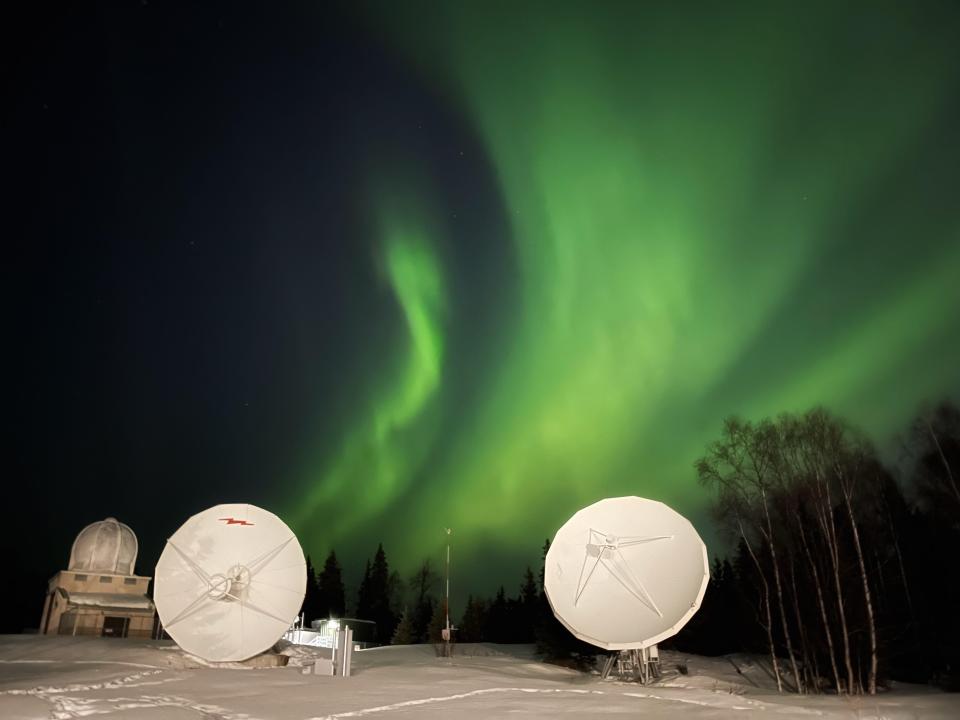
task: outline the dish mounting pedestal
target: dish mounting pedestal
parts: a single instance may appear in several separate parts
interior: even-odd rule
[[[612,674],[622,680],[637,682],[646,685],[660,678],[660,666],[658,650],[656,644],[646,648],[637,649],[621,650],[611,653],[605,662],[601,675],[601,679],[606,679]]]

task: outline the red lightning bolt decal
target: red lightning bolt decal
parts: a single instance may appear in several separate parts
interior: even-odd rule
[[[232,517],[228,517],[226,518],[220,518],[221,521],[225,521],[227,525],[236,525],[251,526],[255,524],[244,520],[236,519]]]

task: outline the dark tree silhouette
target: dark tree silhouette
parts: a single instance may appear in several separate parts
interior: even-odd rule
[[[368,561],[358,592],[357,610],[360,618],[371,620],[376,624],[376,642],[387,644],[392,638],[397,622],[397,616],[394,609],[395,592],[391,592],[395,585],[391,578],[388,564],[382,544],[379,544],[372,562]]]
[[[511,642],[507,619],[508,609],[504,586],[500,586],[494,599],[490,604],[485,619],[483,633],[489,641],[499,643]]]
[[[358,588],[355,614],[359,619],[372,620],[373,616],[373,595],[370,586],[371,564],[369,558],[366,562],[364,572]]]
[[[529,565],[525,570],[523,582],[520,589],[520,595],[517,603],[518,607],[516,640],[520,642],[535,642],[535,632],[540,612],[540,594],[536,580]]]
[[[904,585],[908,589],[911,617],[916,618],[914,652],[906,654],[933,682],[952,690],[960,690],[960,613],[960,577],[952,568],[960,554],[960,410],[954,403],[944,401],[933,409],[920,412],[909,429],[908,456],[912,461],[911,478],[918,503],[908,518],[907,533],[900,532],[898,539],[905,569]],[[903,513],[894,500],[892,512],[894,518]]]
[[[412,642],[429,642],[428,632],[429,624],[438,604],[433,593],[438,581],[438,575],[432,570],[429,560],[424,560],[421,566],[411,578],[409,582],[409,587],[412,594]]]
[[[327,557],[317,583],[319,600],[318,607],[319,612],[318,617],[342,617],[345,613],[345,590],[343,582],[341,569],[334,550],[331,550]]]
[[[913,464],[908,477],[918,502],[913,505],[863,436],[823,409],[751,423],[736,419],[726,421],[721,439],[710,445],[696,467],[702,482],[717,489],[716,515],[738,543],[733,562],[716,564],[701,611],[673,642],[700,652],[727,652],[739,637],[740,650],[768,651],[772,671],[787,689],[811,692],[874,693],[890,678],[934,682],[949,689],[960,685],[960,618],[951,609],[960,606],[960,578],[944,568],[944,559],[960,556],[960,506],[954,486],[960,455],[960,410],[944,403],[932,412],[922,413],[911,426],[907,447]],[[754,622],[748,623],[743,600],[751,607]]]
[[[308,628],[311,621],[318,618],[325,617],[325,613],[319,591],[316,574],[309,555],[306,556],[306,584],[304,600],[302,605],[301,612],[304,616],[305,624]]]
[[[391,642],[394,645],[401,645],[410,644],[414,642],[413,628],[408,611],[404,610],[394,632]]]
[[[459,625],[457,636],[459,642],[482,642],[488,639],[485,633],[486,627],[487,603],[483,600],[469,595],[463,615]]]
[[[924,511],[937,516],[939,521],[948,524],[960,521],[960,409],[948,402],[943,402],[933,410],[921,412],[913,421],[909,431],[908,452],[913,462],[913,482]]]

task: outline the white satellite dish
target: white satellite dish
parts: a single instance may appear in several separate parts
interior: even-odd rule
[[[677,633],[698,610],[709,580],[709,569],[706,547],[689,521],[661,502],[632,496],[604,499],[578,511],[559,530],[547,554],[545,564],[545,589],[554,614],[576,637],[607,650],[633,650],[647,648]]]
[[[154,601],[165,630],[185,651],[207,660],[221,662],[245,660],[270,648],[290,626],[301,608],[306,586],[306,567],[303,553],[295,535],[285,523],[272,513],[250,504],[221,504],[192,516],[169,538],[156,567]]]

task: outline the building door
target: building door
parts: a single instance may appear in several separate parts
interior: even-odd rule
[[[105,616],[103,624],[102,636],[107,637],[126,637],[127,633],[129,618],[125,617],[109,616]]]
[[[77,620],[77,616],[75,612],[68,612],[60,615],[58,633],[62,635],[69,635],[76,634],[75,632]]]

